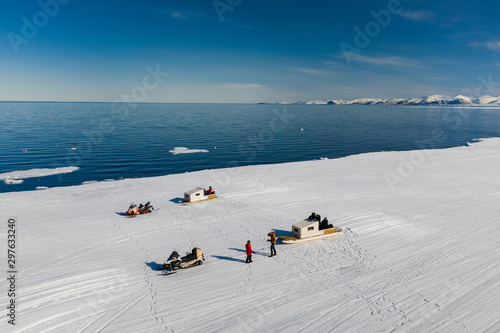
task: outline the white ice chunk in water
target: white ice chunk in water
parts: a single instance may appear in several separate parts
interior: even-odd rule
[[[15,171],[0,174],[0,180],[2,180],[7,184],[20,184],[24,181],[22,180],[28,178],[42,177],[73,172],[79,169],[80,167],[70,166],[68,167],[62,167],[51,169],[35,169]]]
[[[23,183],[23,180],[16,179],[12,179],[8,178],[4,180],[4,183],[8,185],[12,185],[19,184]]]
[[[190,149],[186,147],[175,147],[173,148],[175,149],[168,151],[174,155],[180,154],[195,153],[205,153],[209,152],[209,150],[203,149]]]

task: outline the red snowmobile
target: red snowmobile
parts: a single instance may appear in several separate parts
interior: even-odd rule
[[[123,215],[125,215],[129,217],[132,217],[138,215],[150,213],[154,210],[153,206],[151,205],[149,201],[145,204],[146,205],[141,204],[138,206],[133,203],[131,204],[129,208]]]

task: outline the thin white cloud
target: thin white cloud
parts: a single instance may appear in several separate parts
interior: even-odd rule
[[[405,18],[413,21],[420,22],[430,22],[434,21],[435,15],[434,11],[428,10],[408,10],[400,12],[400,15]]]
[[[490,42],[486,42],[478,43],[480,42],[475,43],[471,43],[467,44],[468,46],[476,48],[481,47],[485,47],[491,50],[500,51],[500,41],[494,41]]]
[[[170,12],[170,16],[174,19],[188,19],[192,17],[199,16],[201,16],[197,13],[188,11],[179,10],[181,11],[172,11]]]
[[[358,54],[352,54],[351,59],[361,62],[366,63],[377,65],[388,66],[395,66],[405,68],[421,69],[426,67],[421,65],[419,61],[414,59],[406,58],[397,56],[387,57],[389,56],[375,57],[370,57]]]
[[[295,68],[291,68],[295,71],[308,74],[320,76],[324,76],[325,75],[324,71],[319,70],[315,69],[299,67],[293,67]]]
[[[265,85],[258,84],[252,83],[224,83],[220,85],[223,86],[221,87],[232,89],[268,89],[269,87]]]
[[[240,27],[246,29],[256,29],[255,27],[248,25],[238,24],[235,26]]]
[[[175,19],[176,18],[186,18],[182,12],[171,12],[171,17]]]

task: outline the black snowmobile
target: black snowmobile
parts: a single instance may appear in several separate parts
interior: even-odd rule
[[[163,274],[167,275],[175,273],[175,269],[183,268],[182,269],[191,267],[203,264],[203,262],[205,259],[201,249],[197,248],[193,248],[190,254],[189,252],[183,257],[179,257],[177,251],[173,251],[169,258],[163,265]]]
[[[139,214],[142,214],[151,213],[153,209],[154,210],[153,206],[151,205],[149,201],[144,205],[140,204],[139,207]]]

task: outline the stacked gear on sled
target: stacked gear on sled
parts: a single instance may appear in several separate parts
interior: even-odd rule
[[[203,264],[203,262],[205,259],[201,249],[194,247],[190,254],[189,251],[185,256],[180,258],[177,251],[173,251],[167,261],[163,265],[163,274],[166,275],[175,273],[175,269],[181,268],[182,269],[191,267]]]

